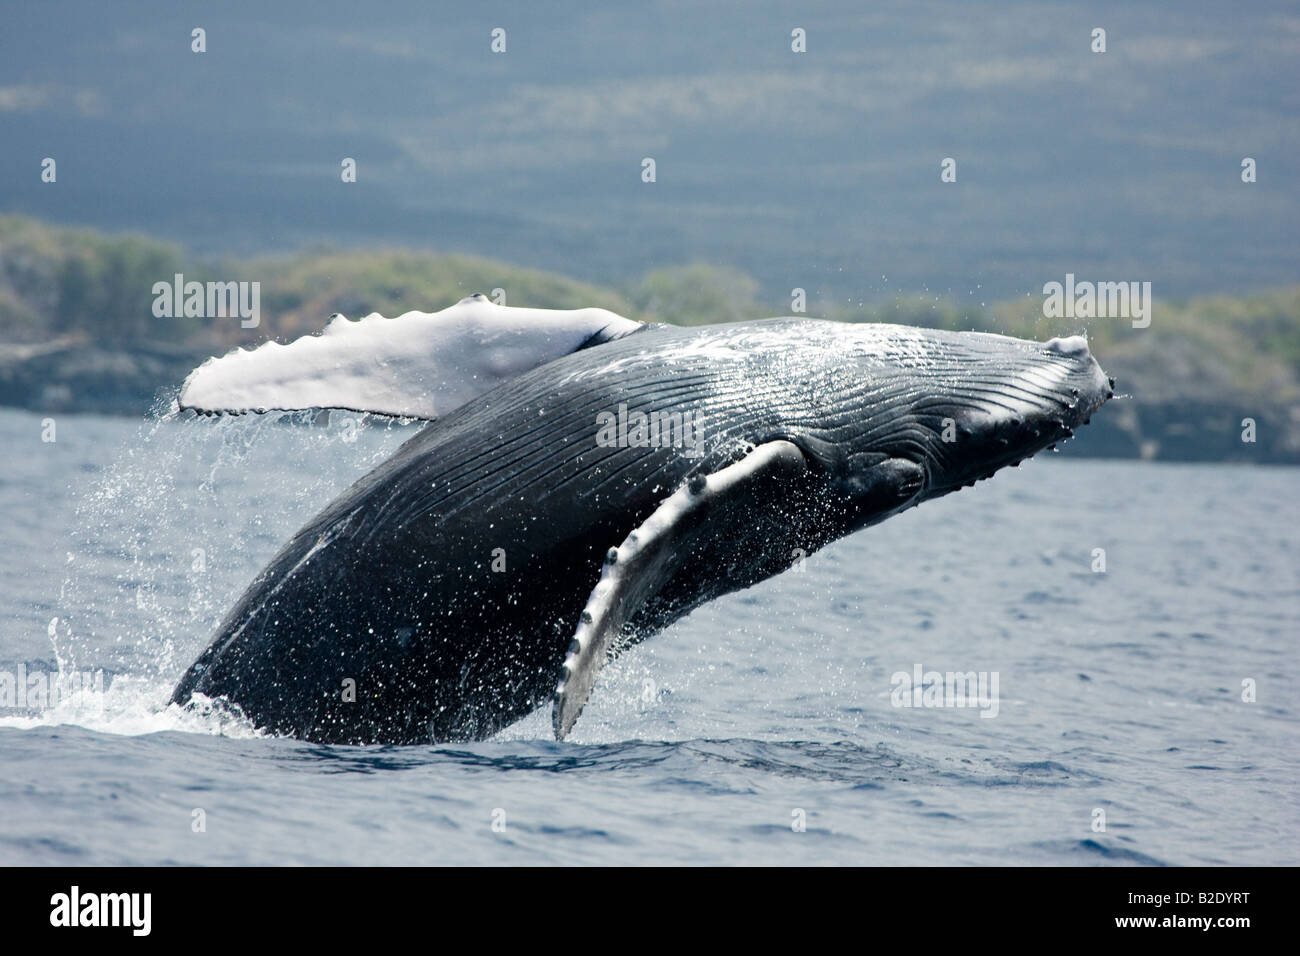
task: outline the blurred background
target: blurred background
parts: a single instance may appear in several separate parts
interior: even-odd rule
[[[793,289],[805,290],[808,314],[850,321],[898,321],[1039,337],[1084,330],[1126,399],[1069,447],[1076,453],[1156,458],[1300,461],[1300,8],[1291,3],[696,3],[659,0],[617,5],[399,3],[98,3],[12,4],[0,29],[0,403],[32,409],[138,414],[206,355],[269,336],[286,339],[318,330],[331,312],[438,310],[472,292],[503,288],[511,306],[604,306],[638,319],[698,323],[791,313]],[[262,324],[246,330],[234,319],[155,319],[152,286],[181,272],[187,280],[260,281]],[[1044,318],[1043,286],[1070,273],[1081,280],[1150,282],[1156,300],[1149,329],[1115,318]],[[1256,442],[1242,442],[1243,418],[1257,421]],[[956,182],[941,182],[941,162],[955,159]],[[341,163],[355,159],[356,182],[343,182]],[[1254,160],[1256,182],[1243,182],[1244,159]]]

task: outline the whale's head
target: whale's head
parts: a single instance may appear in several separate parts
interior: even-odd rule
[[[1077,335],[1036,343],[1003,336],[970,334],[964,339],[965,354],[937,364],[934,373],[942,377],[929,398],[913,407],[917,421],[931,427],[921,450],[931,497],[991,476],[996,469],[1016,464],[1042,450],[1070,439],[1113,394],[1113,384],[1094,358],[1083,336]]]
[[[987,333],[951,332],[879,326],[863,330],[861,342],[839,355],[840,383],[852,379],[834,401],[837,425],[830,437],[845,460],[851,489],[864,503],[863,518],[872,521],[902,507],[958,490],[1069,438],[1113,395],[1114,384],[1101,369],[1081,335],[1036,342]]]

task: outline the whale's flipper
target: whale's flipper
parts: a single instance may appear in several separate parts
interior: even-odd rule
[[[791,442],[779,440],[759,445],[739,461],[707,476],[698,474],[665,501],[621,545],[608,553],[600,578],[587,603],[565,659],[554,701],[553,726],[557,740],[562,740],[578,719],[612,642],[639,607],[657,592],[689,555],[702,528],[719,509],[753,507],[747,490],[762,479],[799,476],[808,469],[803,453]]]
[[[285,346],[271,341],[249,351],[240,349],[205,363],[188,376],[180,396],[180,408],[209,412],[231,412],[333,408],[434,420],[505,380],[592,344],[607,341],[643,326],[603,309],[554,310],[502,307],[477,294],[437,313],[410,312],[391,320],[374,313],[355,322],[336,314],[319,335],[304,336]]]

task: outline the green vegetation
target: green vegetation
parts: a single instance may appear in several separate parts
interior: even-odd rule
[[[89,230],[54,227],[16,216],[0,216],[0,342],[38,342],[65,336],[115,346],[160,342],[192,342],[209,346],[247,344],[269,337],[285,340],[320,330],[328,316],[339,311],[354,318],[375,311],[391,317],[413,309],[434,311],[477,291],[507,288],[509,304],[557,308],[597,306],[638,318],[642,313],[619,293],[545,272],[510,266],[479,257],[425,253],[397,249],[359,252],[330,250],[209,263],[188,258],[177,245],[135,235],[111,236]],[[178,272],[188,281],[259,281],[262,325],[243,330],[237,320],[161,319],[153,316],[154,282],[171,282]]]
[[[20,217],[0,217],[0,341],[38,341],[64,335],[90,334],[114,342],[167,339],[179,342],[199,332],[198,320],[162,323],[152,317],[152,284],[181,270],[184,259],[179,246],[139,236],[109,236],[90,230],[49,227]]]

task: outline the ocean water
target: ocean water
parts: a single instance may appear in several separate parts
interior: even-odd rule
[[[1300,747],[1296,642],[1300,613],[1300,472],[1288,469],[1103,462],[1047,455],[833,545],[795,571],[707,606],[607,666],[570,740],[556,744],[541,712],[487,742],[444,746],[345,748],[268,738],[221,714],[186,713],[165,704],[172,686],[250,579],[299,525],[413,432],[402,425],[369,426],[348,415],[313,425],[260,418],[147,422],[89,416],[41,416],[1,410],[0,688],[14,695],[0,707],[0,864],[303,863],[1300,864]],[[986,695],[967,706],[927,706],[899,688],[917,670],[984,674]]]

